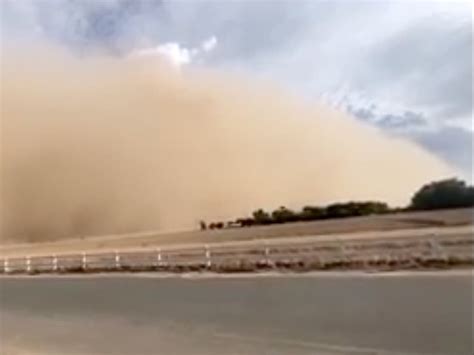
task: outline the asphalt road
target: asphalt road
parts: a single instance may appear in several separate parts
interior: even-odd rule
[[[149,276],[0,278],[0,303],[1,307],[0,340],[1,354],[132,354],[136,355],[155,354],[165,355],[286,354],[431,354],[473,354],[473,274],[468,272],[460,273],[443,273],[374,275],[336,274],[293,276],[183,278],[179,277],[157,278]]]

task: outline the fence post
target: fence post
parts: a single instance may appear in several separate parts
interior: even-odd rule
[[[264,261],[266,265],[269,265],[270,261],[269,260],[270,250],[268,246],[266,241],[263,241],[264,250],[264,254],[265,258]]]
[[[31,258],[30,256],[26,256],[25,259],[26,269],[27,273],[30,273],[31,271]]]
[[[52,256],[52,269],[55,273],[58,269],[58,259],[56,255],[54,253]]]
[[[8,258],[5,258],[3,263],[4,273],[9,273],[10,271],[9,265],[9,261]]]
[[[156,251],[157,255],[156,256],[157,262],[157,266],[161,266],[162,259],[161,250],[159,247]]]
[[[324,269],[326,266],[326,260],[324,256],[322,255],[318,255],[318,260],[320,267]]]
[[[115,267],[116,269],[120,269],[121,267],[121,260],[119,252],[116,249],[115,254]]]
[[[205,245],[205,249],[206,265],[209,269],[210,268],[212,264],[211,259],[211,252],[208,245]]]
[[[82,253],[81,265],[83,270],[86,270],[87,268],[87,256],[85,252]]]
[[[349,259],[349,253],[346,251],[348,250],[344,242],[345,241],[343,241],[339,239],[340,247],[340,251],[342,262],[347,262],[351,259]]]
[[[372,259],[370,260],[373,264],[378,265],[380,263],[380,259],[381,259],[379,254],[375,253],[370,257],[366,259]]]
[[[436,240],[432,239],[431,239],[429,243],[430,243],[430,246],[435,257],[438,257],[444,261],[447,261],[448,259],[448,258],[445,252],[442,247]]]

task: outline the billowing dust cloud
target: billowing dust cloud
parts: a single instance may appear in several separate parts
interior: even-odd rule
[[[1,124],[2,240],[39,240],[144,230],[194,227],[199,219],[220,220],[245,215],[260,207],[271,209],[283,205],[298,208],[306,204],[317,204],[354,199],[378,199],[394,204],[405,203],[422,183],[453,173],[436,159],[410,143],[385,136],[376,130],[362,125],[346,115],[323,107],[311,106],[266,85],[240,80],[233,76],[194,70],[178,71],[168,68],[156,58],[117,58],[95,57],[79,58],[50,49],[5,55],[2,62]]]

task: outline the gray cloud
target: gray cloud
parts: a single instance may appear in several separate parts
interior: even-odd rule
[[[2,18],[6,23],[2,28],[6,33],[7,41],[9,36],[20,37],[24,35],[29,36],[33,30],[37,36],[66,46],[75,51],[80,50],[99,49],[114,53],[119,53],[141,41],[153,39],[158,31],[158,26],[154,23],[162,8],[162,0],[44,0],[40,1],[30,0],[3,0],[2,5]]]
[[[417,113],[410,111],[406,111],[400,115],[391,114],[383,115],[377,122],[377,124],[383,127],[394,128],[402,128],[423,126],[426,124],[426,120],[422,114]]]
[[[391,130],[398,130],[402,129],[409,130],[413,128],[425,127],[427,123],[426,117],[423,114],[407,110],[399,114],[394,113],[382,114],[377,113],[377,107],[373,104],[368,107],[360,107],[356,108],[349,104],[346,108],[347,111],[357,118],[367,122],[369,122],[382,128],[385,128]]]
[[[364,108],[362,107],[356,108],[349,104],[346,108],[349,113],[350,113],[357,118],[358,118],[362,120],[370,122],[375,119],[376,115],[374,111],[376,106],[372,105],[372,106],[368,108]]]
[[[288,2],[277,2],[288,12],[266,17],[262,9],[252,8],[265,21],[259,24],[252,21],[241,23],[243,37],[229,37],[224,41],[228,47],[222,48],[211,64],[229,68],[244,69],[260,76],[281,82],[310,97],[324,97],[337,106],[344,96],[355,97],[354,107],[362,107],[360,97],[375,103],[388,115],[406,111],[421,112],[427,120],[440,124],[449,120],[460,122],[467,126],[472,114],[472,20],[466,8],[453,6],[456,11],[450,12],[451,7],[437,3],[427,3],[415,5],[408,3],[394,3],[386,1],[382,3],[305,3],[300,7]],[[262,34],[277,33],[279,41],[267,41],[262,38]],[[216,12],[214,22],[225,10],[223,6]],[[298,22],[299,26],[291,26],[294,19]]]
[[[463,171],[467,178],[472,181],[473,157],[473,133],[471,131],[457,127],[442,127],[433,132],[434,131],[420,131],[412,134],[413,139],[425,148],[449,162],[455,167]]]
[[[462,172],[468,178],[472,181],[473,156],[472,152],[473,148],[473,133],[471,130],[444,124],[433,127],[429,125],[429,120],[425,117],[423,113],[410,111],[399,113],[379,114],[377,106],[373,104],[367,107],[355,107],[349,104],[345,109],[355,117],[363,121],[368,122],[388,132],[393,135],[402,137],[414,141],[427,150],[438,156],[455,168]]]
[[[457,23],[450,23],[446,20],[431,17],[421,21],[388,38],[378,46],[373,48],[366,61],[363,69],[356,78],[356,87],[372,91],[375,97],[377,91],[384,90],[383,96],[390,96],[401,101],[407,106],[420,108],[430,112],[432,117],[442,120],[470,116],[472,109],[472,23],[468,21]],[[368,82],[367,71],[377,75],[378,81]]]

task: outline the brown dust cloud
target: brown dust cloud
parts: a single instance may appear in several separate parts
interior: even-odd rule
[[[298,208],[306,204],[324,204],[336,201],[378,199],[394,205],[404,204],[421,184],[437,178],[453,175],[453,171],[436,158],[409,142],[387,136],[376,129],[362,124],[346,114],[317,104],[312,105],[268,84],[240,78],[230,74],[187,68],[179,71],[169,67],[156,58],[119,58],[100,56],[77,57],[52,48],[39,48],[26,52],[10,50],[1,60],[1,241],[30,241],[148,230],[167,230],[195,227],[199,219],[220,220],[245,215],[260,207],[271,209],[283,205]]]

